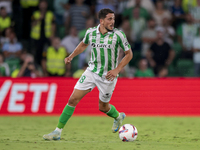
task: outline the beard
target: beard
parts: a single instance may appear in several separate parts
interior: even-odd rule
[[[106,27],[105,28],[108,32],[112,32],[114,30],[111,30]]]

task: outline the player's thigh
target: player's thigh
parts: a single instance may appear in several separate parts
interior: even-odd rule
[[[99,91],[99,98],[102,102],[106,103],[110,101],[112,95],[116,85],[117,81],[117,79],[112,80],[114,81],[109,81],[105,80],[104,82],[99,82],[97,86]]]
[[[72,93],[68,102],[68,105],[72,106],[76,106],[79,102],[85,95],[91,91],[91,89],[83,90],[74,89],[74,91]]]
[[[82,75],[80,78],[77,82],[74,88],[74,90],[70,98],[68,104],[70,105],[71,103],[71,106],[77,105],[80,100],[89,92],[97,85],[94,82],[93,76],[92,75],[90,71],[86,70]]]
[[[92,91],[95,86],[96,86],[94,78],[91,72],[87,70],[82,74],[82,76],[80,78],[77,82],[74,88],[80,90],[86,90],[91,89]]]

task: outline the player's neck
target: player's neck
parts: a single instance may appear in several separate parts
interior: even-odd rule
[[[101,25],[100,25],[99,29],[100,33],[104,35],[105,34],[109,31],[104,27]]]

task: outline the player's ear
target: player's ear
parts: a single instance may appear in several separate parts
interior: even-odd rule
[[[104,21],[104,19],[100,19],[100,23],[101,25]]]

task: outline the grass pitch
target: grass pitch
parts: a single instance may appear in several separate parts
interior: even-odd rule
[[[126,117],[123,124],[130,123],[136,126],[138,130],[138,136],[135,142],[123,142],[119,140],[118,133],[111,133],[111,127],[114,120],[106,116],[104,117],[81,117],[73,116],[69,121],[62,133],[62,137],[60,141],[46,141],[42,139],[43,134],[49,133],[54,130],[57,123],[59,117],[0,117],[0,150],[20,150],[24,149],[33,150],[31,149],[44,150],[46,149],[51,150],[60,150],[64,149],[69,150],[119,150],[123,149],[138,150],[199,150],[200,146],[200,118],[198,117],[130,117]]]

